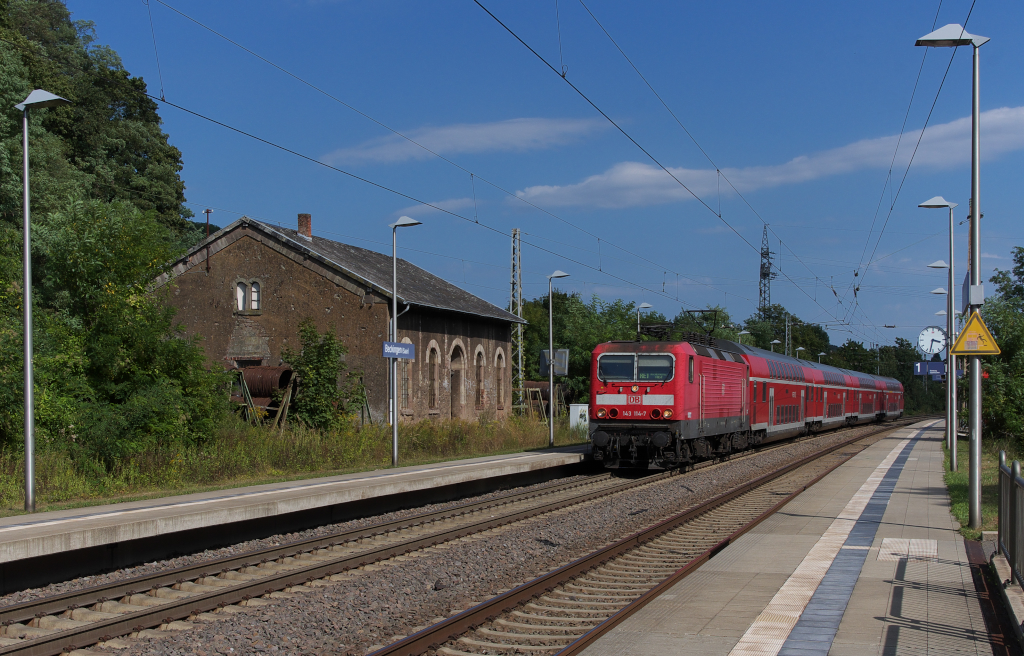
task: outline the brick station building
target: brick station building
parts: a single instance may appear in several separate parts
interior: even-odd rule
[[[391,309],[392,256],[311,235],[311,215],[299,214],[297,231],[243,217],[189,250],[156,282],[189,334],[200,334],[207,357],[229,368],[280,364],[283,348],[298,349],[298,323],[310,316],[321,332],[331,328],[349,351],[345,359],[350,370],[361,370],[372,421],[387,420],[388,366],[382,355],[382,342],[387,340]],[[518,317],[399,258],[398,265],[399,341],[415,345],[415,361],[399,360],[399,406],[402,419],[447,418],[474,419],[482,415],[503,416],[512,412],[510,348],[511,330]]]

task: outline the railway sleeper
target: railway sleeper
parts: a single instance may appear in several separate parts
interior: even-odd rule
[[[526,604],[526,607],[534,610],[552,613],[559,613],[568,615],[579,614],[585,616],[591,616],[595,615],[606,616],[609,609],[594,609],[574,608],[558,605],[558,601],[543,597],[538,601],[541,603],[533,602]],[[628,604],[612,605],[620,607]],[[544,602],[551,603],[555,605],[546,605]]]
[[[608,588],[586,587],[570,583],[565,585],[565,592],[568,594],[584,594],[588,595],[632,597],[645,593],[650,588]]]
[[[601,602],[601,604],[617,605],[620,601],[628,603],[638,595],[613,595],[601,594],[597,595],[561,590],[556,590],[549,594],[554,595],[558,595],[557,599],[568,602],[572,602],[584,605],[588,605],[590,600]]]
[[[14,638],[29,639],[46,636],[58,632],[58,629],[46,629],[33,626],[29,626],[19,623],[15,623],[3,627],[3,637]]]
[[[476,634],[485,638],[496,638],[521,641],[550,642],[559,642],[563,645],[576,639],[577,635],[542,635],[526,633],[518,633],[499,631],[487,628],[480,628],[475,631]]]
[[[474,647],[491,650],[514,652],[556,652],[562,650],[565,645],[551,645],[553,646],[539,645],[503,644],[490,642],[464,637],[459,637],[458,643]]]
[[[540,622],[561,622],[578,625],[584,622],[592,622],[591,627],[596,624],[604,621],[602,617],[593,618],[585,617],[575,618],[552,616],[538,615],[518,610],[514,610],[510,615],[520,618]]]
[[[142,611],[147,609],[147,606],[132,604],[116,601],[105,601],[94,605],[93,609],[101,612],[110,613],[123,614]]]
[[[588,631],[591,627],[581,627],[571,626],[573,627],[532,624],[528,624],[513,622],[498,618],[493,624],[515,630],[546,631],[566,633],[576,636],[582,635]]]

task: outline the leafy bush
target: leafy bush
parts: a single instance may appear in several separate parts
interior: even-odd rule
[[[291,364],[300,384],[295,398],[293,416],[311,428],[322,429],[336,429],[348,418],[358,411],[364,402],[364,389],[358,381],[359,372],[347,372],[347,366],[342,360],[348,349],[337,339],[332,326],[323,333],[319,333],[311,317],[299,323],[300,350],[296,351],[289,348],[284,349],[281,359]]]

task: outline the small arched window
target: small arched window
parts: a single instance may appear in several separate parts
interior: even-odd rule
[[[438,405],[438,375],[439,355],[437,349],[431,349],[428,358],[428,387],[428,405],[430,409],[437,409]]]
[[[477,408],[483,408],[485,399],[484,388],[484,354],[481,352],[477,352],[475,367],[476,369],[476,404]]]
[[[503,354],[499,353],[497,358],[496,373],[497,410],[504,409],[505,385],[505,373],[504,369],[505,367]]]
[[[246,302],[248,295],[248,290],[247,285],[243,282],[238,282],[236,286],[236,310],[243,313],[246,309]]]
[[[251,301],[250,310],[260,310],[261,304],[261,285],[257,282],[253,282],[251,286]]]

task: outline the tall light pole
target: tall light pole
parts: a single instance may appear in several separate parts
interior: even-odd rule
[[[397,277],[397,229],[401,227],[411,227],[422,223],[407,216],[402,216],[394,223],[389,225],[393,232],[393,272],[391,328],[390,333],[390,341],[398,342],[398,315],[397,306],[398,302]],[[398,401],[397,358],[389,358],[389,370],[390,378],[389,393],[390,416],[392,431],[392,466],[398,466],[398,422],[399,418]]]
[[[44,90],[36,89],[21,103],[14,106],[23,112],[23,270],[24,336],[24,433],[25,455],[25,512],[35,512],[34,467],[34,396],[32,299],[31,258],[30,186],[29,165],[29,109],[69,105],[69,101]]]
[[[781,344],[781,341],[777,339],[770,341],[771,347],[771,351],[774,352],[774,345],[779,344]]]
[[[957,441],[958,437],[957,424],[957,385],[955,357],[952,353],[952,345],[955,340],[955,320],[954,309],[955,305],[954,268],[954,209],[958,204],[947,201],[939,195],[918,205],[923,208],[948,208],[949,222],[949,265],[940,260],[927,265],[929,268],[948,269],[947,318],[947,410],[946,414],[947,434],[946,438],[950,456],[950,471],[957,471]]]
[[[549,282],[549,355],[548,359],[549,371],[549,402],[548,413],[549,435],[549,446],[554,447],[554,426],[553,422],[554,418],[555,395],[554,380],[554,369],[555,355],[553,343],[553,290],[552,279],[564,278],[570,275],[559,270],[557,270],[547,277]]]
[[[795,358],[796,356],[799,360],[800,355],[799,352],[802,351],[807,350],[803,347],[798,347],[795,349],[796,353]]]
[[[741,344],[743,343],[742,338],[743,335],[747,335],[751,334],[749,331],[745,330],[738,332],[738,336]]]
[[[821,357],[827,354],[824,353],[826,352],[819,352],[818,357],[818,362],[820,365],[821,361]]]
[[[640,304],[637,309],[637,340],[640,341],[640,313],[642,310],[649,309],[653,307],[652,305],[645,302]]]
[[[970,45],[973,49],[972,114],[972,152],[970,244],[970,310],[972,314],[980,311],[983,298],[980,275],[980,86],[979,48],[989,41],[988,37],[970,35],[960,25],[950,24],[918,39],[914,45],[932,47],[954,47]],[[969,526],[973,529],[980,529],[982,520],[981,511],[981,373],[980,358],[972,354],[969,358],[969,412],[970,455],[969,470]]]

